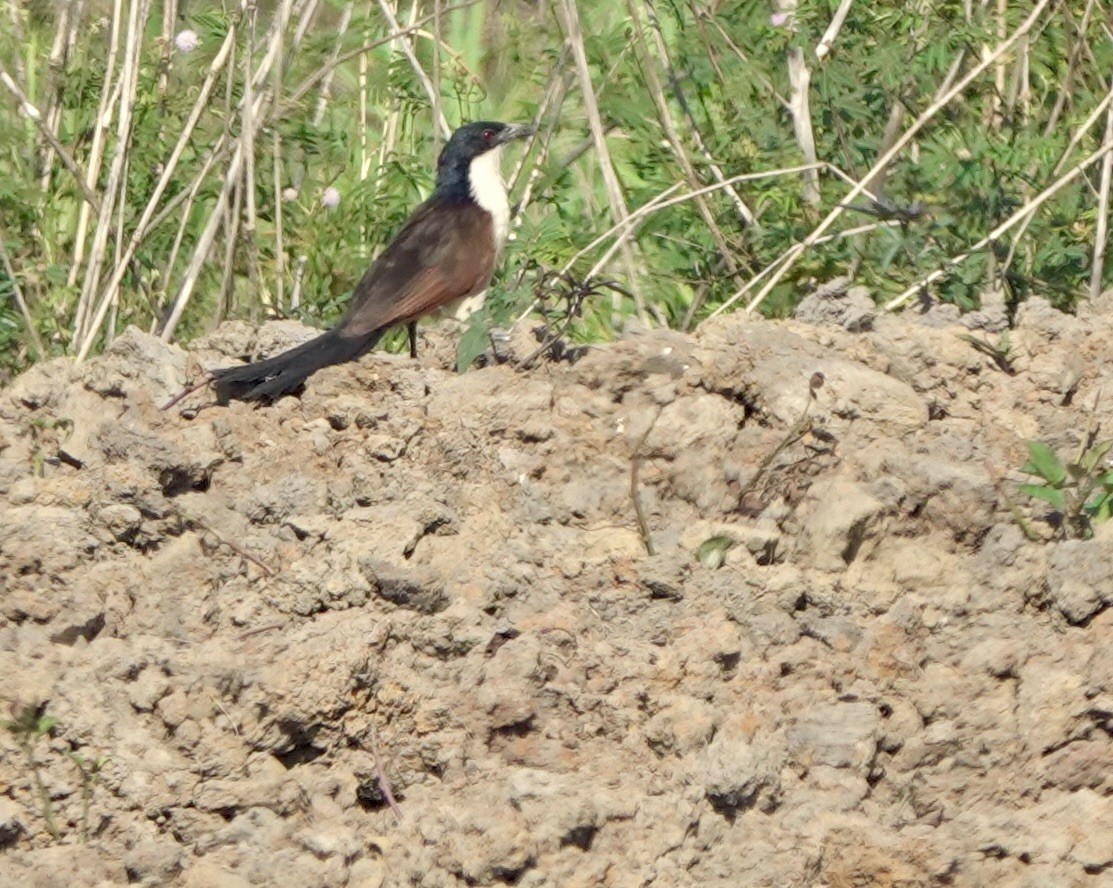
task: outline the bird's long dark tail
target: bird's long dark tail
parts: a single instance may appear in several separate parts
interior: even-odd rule
[[[303,344],[271,358],[247,365],[220,369],[212,372],[214,387],[220,404],[233,400],[274,400],[284,395],[296,392],[310,375],[325,367],[357,359],[375,346],[381,335],[381,330],[360,338],[345,337],[335,328]]]

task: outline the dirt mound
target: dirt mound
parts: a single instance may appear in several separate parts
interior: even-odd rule
[[[644,331],[565,363],[519,372],[504,364],[464,374],[381,354],[315,375],[301,400],[160,413],[196,358],[209,367],[251,350],[252,333],[232,324],[186,354],[133,331],[87,366],[58,360],[33,368],[0,394],[0,698],[26,725],[0,739],[0,885],[419,886],[1097,886],[1113,874],[1113,535],[1053,545],[1025,539],[1011,501],[1029,437],[1071,454],[1110,411],[1110,300],[1073,319],[1036,300],[1025,305],[1005,362],[961,339],[952,317],[881,317],[856,303],[777,324],[735,316],[705,325],[699,336]],[[297,325],[268,326],[273,341],[305,335]],[[56,839],[44,819],[43,796],[51,800]]]

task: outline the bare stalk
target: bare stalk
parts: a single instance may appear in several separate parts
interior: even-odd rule
[[[1098,204],[1098,210],[1090,282],[1090,299],[1096,299],[1101,293],[1109,224],[1111,179],[1113,175],[1113,153],[1107,153],[1102,162]],[[1113,143],[1113,104],[1109,105],[1107,112],[1104,139],[1105,144]],[[1113,80],[1111,80],[1110,93],[1113,96]]]
[[[659,122],[669,145],[691,190],[698,189],[701,184],[678,131],[657,73],[655,59],[650,53],[643,31],[641,19],[632,0],[626,0],[635,38],[635,53],[641,63],[642,71],[648,90],[653,100]],[[733,251],[718,223],[708,202],[701,196],[694,198],[695,205],[717,246],[719,253],[731,276],[739,276],[739,269],[734,260]]]
[[[653,7],[646,2],[646,8],[657,53],[666,67],[674,97],[683,114],[688,126],[688,133],[712,176],[721,183],[726,179],[726,174],[715,160],[704,141],[694,116],[681,88],[680,81],[671,59],[667,44],[663,36],[661,25]],[[737,210],[741,224],[752,226],[758,223],[752,210],[748,207],[734,188],[729,186],[724,189]]]
[[[188,304],[221,225],[222,216],[236,182],[241,174],[244,160],[242,141],[237,144],[229,160],[223,184],[214,208],[197,242],[172,306],[170,314],[160,334],[162,340],[168,342],[172,339],[177,326]],[[259,88],[271,71],[273,65],[279,63],[278,46],[291,17],[298,18],[310,16],[317,6],[317,0],[305,0],[292,8],[289,2],[282,3],[271,25],[268,48],[257,70],[255,87]],[[267,97],[265,91],[256,94],[252,118],[259,126],[264,122],[262,108]],[[290,46],[292,50],[296,48],[298,36],[296,32]]]
[[[821,62],[830,51],[843,25],[851,7],[852,0],[841,0],[840,4],[835,13],[828,27],[815,49],[815,55]]]
[[[84,8],[84,0],[68,0],[58,16],[48,64],[52,86],[43,109],[43,116],[45,127],[56,136],[60,125],[65,82],[64,73],[66,64],[73,47],[78,27]],[[49,144],[43,156],[40,184],[44,193],[49,190],[54,168],[53,160],[54,146]]]
[[[786,52],[786,58],[790,87],[789,103],[792,116],[794,133],[805,163],[812,164],[818,162],[810,111],[810,74],[802,47],[790,46]],[[821,200],[817,171],[804,174],[802,199],[809,205],[818,206]],[[798,0],[777,0],[776,4],[780,11],[789,15],[794,15]]]

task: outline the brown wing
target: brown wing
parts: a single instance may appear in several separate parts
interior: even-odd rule
[[[489,214],[473,203],[428,201],[418,208],[395,238],[369,268],[355,289],[349,308],[338,327],[342,337],[362,337],[384,328],[419,318],[457,299],[477,293],[487,285],[493,270],[495,251],[493,226]]]

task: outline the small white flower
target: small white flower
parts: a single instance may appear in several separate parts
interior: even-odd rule
[[[776,28],[781,27],[786,24],[790,17],[789,13],[785,12],[778,12],[772,14],[769,21],[771,26]]]
[[[298,192],[296,188],[288,186],[282,192],[282,199],[286,202],[292,202],[296,200],[298,196]]]
[[[340,201],[340,192],[335,188],[330,186],[324,190],[321,199],[322,206],[331,209],[337,207]]]
[[[177,50],[182,53],[188,53],[193,51],[199,47],[200,43],[199,37],[195,31],[188,29],[179,32],[174,39],[174,43]]]

